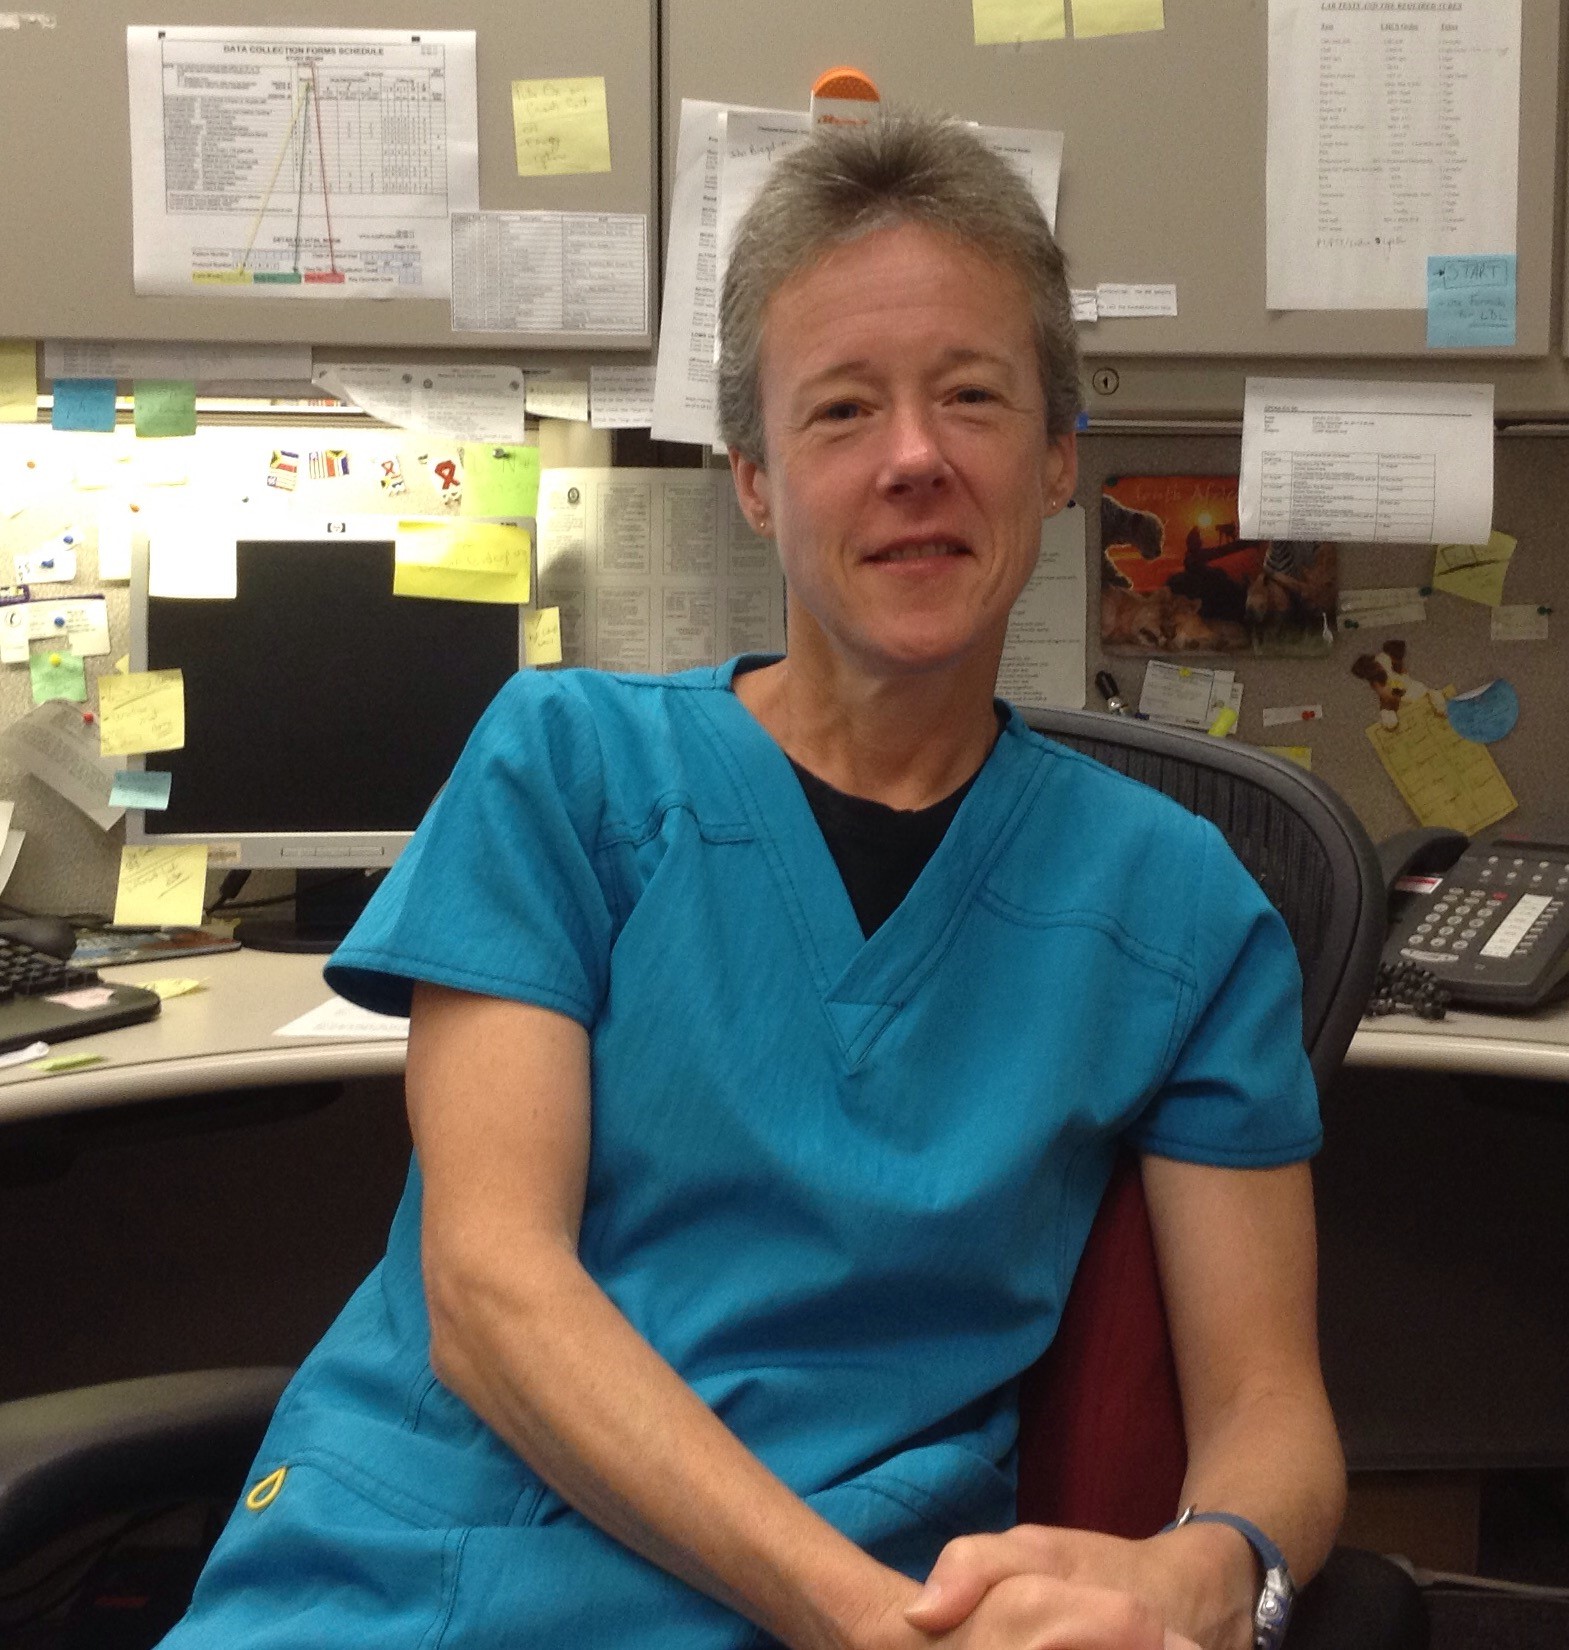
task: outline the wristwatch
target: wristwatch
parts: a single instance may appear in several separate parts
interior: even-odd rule
[[[1254,1650],[1281,1650],[1295,1595],[1295,1588],[1282,1551],[1259,1527],[1246,1518],[1227,1512],[1198,1510],[1190,1504],[1166,1529],[1172,1530],[1190,1523],[1221,1523],[1236,1529],[1252,1547],[1262,1570],[1262,1586],[1253,1612]]]

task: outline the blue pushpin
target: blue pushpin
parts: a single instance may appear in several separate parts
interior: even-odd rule
[[[55,627],[62,629],[66,627],[67,621],[65,616],[57,613],[53,617],[52,621]]]
[[[63,543],[68,546],[74,543],[74,537],[69,533],[63,534]]]
[[[55,565],[53,556],[51,556],[41,559],[39,564],[42,569],[52,569]]]

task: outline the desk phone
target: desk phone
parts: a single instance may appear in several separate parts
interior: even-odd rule
[[[1456,833],[1411,833],[1403,857],[1385,867],[1390,874],[1391,925],[1383,960],[1412,962],[1436,975],[1456,1005],[1515,1012],[1531,1010],[1569,986],[1569,844],[1501,835],[1472,845]]]

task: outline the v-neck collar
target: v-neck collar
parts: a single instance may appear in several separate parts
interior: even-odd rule
[[[743,656],[717,668],[713,682],[725,692],[707,697],[723,758],[778,884],[827,1018],[850,1067],[860,1063],[903,1006],[912,999],[945,955],[982,882],[1012,839],[1044,779],[1047,763],[1013,710],[941,842],[900,904],[871,936],[864,936],[836,865],[786,753],[733,691],[736,671],[757,656]]]

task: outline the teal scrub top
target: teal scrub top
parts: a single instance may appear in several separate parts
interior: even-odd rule
[[[333,988],[367,1008],[405,1014],[416,979],[549,1007],[585,1025],[592,1041],[592,1146],[579,1255],[611,1300],[749,1449],[838,1528],[884,1561],[920,1577],[952,1536],[1012,1523],[1015,1379],[1048,1345],[1117,1145],[1220,1166],[1271,1166],[1308,1156],[1320,1141],[1315,1091],[1302,1049],[1297,964],[1285,926],[1213,828],[1157,794],[1037,735],[1013,712],[943,840],[900,907],[866,938],[788,758],[733,694],[731,664],[657,679],[572,671],[517,676],[488,711],[429,816],[326,971]],[[752,1626],[623,1549],[566,1505],[432,1373],[419,1259],[419,1173],[415,1165],[383,1260],[296,1376],[262,1448],[253,1478],[289,1469],[267,1505],[238,1507],[169,1646],[558,1646],[738,1650],[759,1640]]]

